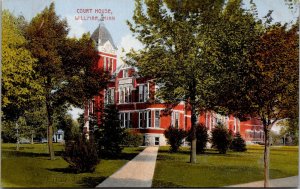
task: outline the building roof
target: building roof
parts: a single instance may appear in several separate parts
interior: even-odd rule
[[[110,42],[115,50],[117,50],[117,48],[113,41],[113,40],[110,33],[105,26],[103,22],[100,22],[99,26],[97,27],[93,33],[92,32],[91,38],[96,42],[97,46],[102,46],[108,41]],[[101,43],[99,45],[98,42],[100,42]],[[100,41],[99,40],[100,38]]]

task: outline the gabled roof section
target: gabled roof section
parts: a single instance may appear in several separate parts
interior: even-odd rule
[[[113,41],[113,40],[110,33],[105,26],[103,22],[100,22],[99,26],[96,29],[92,34],[91,37],[91,39],[93,39],[97,45],[98,46],[102,46],[108,41],[110,42],[115,50],[117,50],[117,48]]]
[[[122,70],[130,68],[134,68],[133,67],[127,64],[122,60],[120,60],[120,64],[121,63],[117,68],[115,72],[116,73],[118,73]]]

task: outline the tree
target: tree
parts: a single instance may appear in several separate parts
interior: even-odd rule
[[[221,50],[226,45],[230,52],[223,52],[223,57],[219,55],[219,65],[222,71],[220,74],[220,89],[215,88],[223,98],[219,104],[237,115],[251,115],[260,118],[264,128],[265,138],[264,161],[264,187],[269,186],[269,161],[270,129],[277,120],[289,117],[295,117],[298,113],[297,107],[298,101],[298,28],[296,24],[291,26],[276,24],[270,25],[272,19],[271,12],[266,16],[266,21],[263,25],[261,21],[252,19],[240,26],[252,26],[250,30],[239,30],[238,24],[243,16],[234,12],[229,14],[227,19],[228,27],[233,26],[237,26],[226,32],[235,31],[236,34],[243,33],[247,34],[245,38],[241,39],[237,42],[228,38],[220,38],[228,40],[223,40],[217,45]],[[243,57],[242,61],[238,60],[241,56],[237,56],[237,53],[245,53]],[[246,51],[240,51],[242,46],[247,46]]]
[[[282,126],[281,130],[280,131],[280,137],[286,137],[287,135],[291,137],[293,146],[294,145],[298,145],[299,130],[298,123],[298,119],[296,118],[292,118],[294,119],[286,119],[278,121],[276,124]]]
[[[107,105],[104,110],[104,111],[101,115],[101,124],[99,128],[95,132],[95,138],[98,146],[99,156],[111,157],[115,157],[119,155],[123,149],[122,145],[124,142],[125,137],[124,128],[121,127],[119,117],[119,113],[117,108],[116,105]]]
[[[241,136],[240,133],[236,133],[230,145],[230,149],[234,151],[243,152],[247,150],[246,147],[245,141],[244,140]]]
[[[40,79],[43,90],[43,94],[42,95],[45,103],[48,126],[48,143],[50,158],[54,160],[54,154],[52,141],[53,131],[53,116],[56,108],[63,105],[70,104],[77,106],[82,105],[83,100],[87,99],[97,94],[100,89],[105,86],[106,77],[103,71],[104,70],[96,69],[96,65],[98,57],[94,42],[90,38],[88,34],[84,34],[81,39],[67,39],[68,29],[66,20],[61,20],[55,13],[54,3],[52,3],[49,8],[45,8],[43,11],[33,18],[26,29],[26,36],[29,40],[28,47],[37,61],[37,66],[35,70]]]
[[[156,83],[161,84],[161,88],[156,94],[164,100],[166,104],[175,104],[183,101],[187,103],[191,110],[192,135],[190,162],[195,164],[196,160],[196,131],[197,115],[202,111],[208,109],[212,106],[214,99],[214,95],[210,89],[210,85],[214,82],[210,74],[210,70],[212,65],[209,57],[207,53],[210,46],[210,34],[214,29],[215,22],[217,22],[219,14],[224,4],[222,0],[213,2],[208,0],[195,2],[183,0],[181,1],[172,0],[158,1],[148,1],[136,0],[136,5],[133,18],[133,23],[127,22],[131,30],[145,47],[138,51],[132,51],[128,55],[127,63],[137,67],[141,75],[155,79]]]
[[[252,86],[252,90],[249,96],[254,106],[256,107],[252,113],[254,113],[260,117],[264,127],[265,139],[264,159],[265,179],[264,187],[269,187],[269,155],[270,151],[269,146],[269,132],[276,121],[283,118],[295,118],[295,114],[298,114],[298,75],[299,77],[298,68],[298,51],[299,53],[298,44],[298,27],[295,23],[289,30],[286,25],[275,24],[275,25],[267,27],[265,32],[260,38],[260,43],[256,46],[257,52],[253,58],[257,68],[256,75],[256,85]]]
[[[221,154],[226,154],[227,151],[230,145],[232,138],[227,128],[220,124],[218,124],[212,131],[212,136],[211,140],[212,144],[212,147],[216,148]]]
[[[197,153],[204,153],[206,146],[206,145],[208,141],[208,137],[207,128],[206,129],[205,125],[199,124],[197,124],[196,130],[197,146],[196,144],[197,148]],[[190,142],[191,140],[191,136],[190,138],[191,132],[190,130],[188,136],[187,140]]]
[[[23,115],[26,109],[29,101],[35,98],[40,99],[38,93],[40,89],[40,86],[36,79],[34,75],[35,73],[34,69],[36,65],[37,60],[33,57],[31,53],[26,47],[27,42],[22,31],[23,27],[26,23],[22,17],[17,18],[12,15],[5,9],[2,13],[2,59],[2,102],[1,100],[3,116],[2,114],[2,120],[14,121],[15,123],[19,116]]]
[[[143,143],[143,135],[140,133],[136,131],[130,129],[126,129],[124,135],[124,141],[123,145],[126,146],[132,146],[137,147],[142,145]]]
[[[74,171],[77,173],[92,172],[94,172],[97,165],[100,161],[99,157],[98,159],[97,149],[94,142],[93,137],[89,140],[86,139],[84,135],[83,135],[76,138],[75,141],[68,142],[66,145],[65,151],[63,155],[64,160],[65,160],[69,163],[69,167]]]
[[[186,136],[187,134],[184,130],[175,128],[172,126],[170,126],[166,131],[165,129],[164,134],[168,141],[168,144],[170,144],[170,152],[177,152],[182,144],[183,144],[183,140]]]

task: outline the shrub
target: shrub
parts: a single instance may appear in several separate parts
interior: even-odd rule
[[[206,146],[206,145],[208,141],[208,137],[207,128],[206,129],[205,125],[201,124],[197,124],[196,129],[196,137],[197,141],[196,146],[197,153],[204,153]],[[192,135],[191,129],[188,134],[187,140],[190,142],[191,142],[191,133]]]
[[[132,146],[137,147],[142,145],[143,143],[143,136],[142,134],[132,130],[126,129],[124,133],[125,133],[124,138],[123,145],[126,146]]]
[[[180,146],[182,145],[183,141],[183,140],[186,136],[187,135],[186,132],[181,129],[176,129],[171,126],[166,130],[165,130],[164,134],[168,141],[168,144],[170,144],[170,152],[176,152],[178,151]]]
[[[212,136],[211,140],[212,144],[212,147],[217,149],[221,154],[226,154],[227,151],[231,142],[231,136],[227,128],[225,128],[222,124],[218,124],[212,131]]]
[[[243,152],[247,150],[246,147],[245,140],[241,137],[240,133],[236,133],[235,137],[234,138],[231,143],[230,148],[231,150],[239,152]]]
[[[123,149],[122,145],[124,142],[125,135],[124,132],[124,128],[121,128],[120,123],[118,110],[115,105],[109,105],[107,106],[106,106],[103,113],[102,114],[101,124],[99,129],[94,132],[95,134],[96,141],[98,148],[98,155],[102,157],[114,157],[119,156]]]
[[[90,138],[88,141],[82,134],[82,136],[75,140],[76,141],[71,141],[66,144],[65,151],[63,155],[64,160],[68,162],[70,167],[73,171],[77,173],[90,172],[94,172],[96,165],[101,161],[98,157],[97,151],[93,138]]]

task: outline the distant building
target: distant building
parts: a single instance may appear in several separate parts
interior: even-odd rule
[[[64,131],[61,129],[60,129],[56,131],[53,136],[53,142],[60,143],[64,143]]]
[[[96,42],[99,56],[98,68],[107,71],[111,74],[111,79],[105,90],[99,91],[99,95],[85,102],[84,116],[85,120],[84,131],[88,136],[90,130],[89,123],[89,115],[95,115],[100,121],[101,111],[106,104],[116,104],[120,114],[121,127],[133,129],[143,134],[145,145],[166,145],[166,139],[163,133],[170,125],[176,128],[186,130],[191,129],[191,109],[189,105],[184,102],[182,102],[175,106],[163,104],[163,101],[156,98],[155,93],[159,89],[159,85],[151,78],[145,78],[140,76],[135,68],[123,63],[117,68],[117,49],[108,30],[105,27],[102,22],[93,33],[91,38]],[[210,132],[218,123],[222,123],[234,133],[240,132],[242,136],[248,143],[263,142],[263,134],[262,125],[258,119],[252,119],[242,122],[233,116],[223,116],[212,111],[207,111],[200,114],[198,118],[198,122],[204,124]]]

